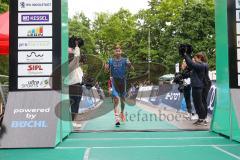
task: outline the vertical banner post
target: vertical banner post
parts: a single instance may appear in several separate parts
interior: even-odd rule
[[[64,132],[63,130],[70,127],[70,111],[68,108],[68,90],[63,92],[63,80],[67,73],[68,68],[67,45],[68,32],[66,32],[68,25],[64,17],[64,23],[62,17],[62,1],[66,6],[67,0],[10,0],[10,45],[9,94],[3,121],[3,125],[5,131],[2,135],[0,142],[0,148],[9,148],[54,147],[66,136],[70,133],[69,129]],[[67,125],[62,125],[62,119],[66,121]],[[66,108],[64,111],[65,116],[62,116],[62,108]],[[64,8],[65,13],[67,17],[66,7]],[[66,33],[61,33],[63,28]]]

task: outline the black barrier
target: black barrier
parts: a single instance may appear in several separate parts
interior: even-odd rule
[[[158,86],[145,87],[141,87],[140,89],[140,93],[138,93],[138,97],[136,98],[140,101],[142,101],[146,102],[146,98],[149,98],[147,97],[143,97],[149,95],[149,92],[151,92],[148,102],[149,103],[157,107],[167,106],[174,109],[179,110],[183,109],[182,105],[184,105],[181,103],[185,103],[184,97],[183,94],[178,91],[178,85],[176,84],[162,84]],[[209,92],[207,100],[208,108],[208,114],[212,114],[214,106],[216,91],[216,87],[214,82],[213,82]],[[147,88],[152,90],[151,91],[147,90]],[[143,93],[146,92],[148,93]]]
[[[161,99],[159,101],[164,104],[171,107],[177,109],[178,111],[181,107],[181,103],[183,98],[183,94],[181,94],[178,90],[178,85],[174,84],[173,83],[171,90],[165,94],[158,97]],[[160,102],[159,105],[161,105]]]

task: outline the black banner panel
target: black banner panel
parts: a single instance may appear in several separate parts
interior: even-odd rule
[[[228,0],[228,36],[229,56],[229,72],[230,88],[240,88],[240,0]]]
[[[61,2],[57,0],[11,0],[10,3],[10,68],[9,70],[10,79],[9,81],[10,85],[9,91],[20,91],[51,90],[61,90],[61,18]]]

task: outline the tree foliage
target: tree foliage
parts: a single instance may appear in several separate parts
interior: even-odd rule
[[[81,23],[81,25],[76,25],[71,29],[77,32],[81,27],[89,29],[84,33],[79,35],[84,37],[87,32],[92,37],[96,51],[95,53],[105,62],[112,54],[112,48],[115,43],[120,42],[123,47],[124,55],[128,57],[134,63],[141,63],[143,64],[147,62],[149,58],[149,50],[151,55],[150,57],[152,62],[162,64],[167,67],[169,73],[173,73],[175,69],[175,64],[181,60],[178,54],[178,46],[182,43],[188,43],[193,45],[194,53],[201,51],[205,52],[208,57],[210,66],[211,69],[215,69],[215,34],[214,30],[215,26],[214,19],[214,0],[149,0],[149,8],[141,11],[134,15],[129,11],[122,8],[117,13],[111,14],[102,12],[97,14],[95,19],[86,23]],[[70,27],[74,21],[75,18],[70,20]],[[150,49],[149,46],[149,37],[150,39]],[[142,69],[147,68],[145,65]],[[161,72],[162,75],[165,72]]]
[[[144,63],[148,61],[148,55],[150,50],[151,62],[162,64],[167,67],[169,73],[174,73],[175,63],[179,62],[180,58],[178,54],[178,46],[182,43],[189,43],[193,45],[194,53],[201,51],[205,52],[208,57],[210,66],[211,69],[215,69],[215,34],[214,30],[215,26],[214,19],[214,0],[149,0],[149,8],[141,11],[134,15],[130,11],[123,8],[112,14],[105,12],[96,13],[96,19],[91,20],[84,15],[84,13],[79,13],[69,20],[69,30],[70,36],[75,35],[83,38],[85,42],[85,46],[81,49],[84,54],[93,54],[99,57],[104,63],[111,56],[113,47],[116,43],[120,43],[123,47],[124,55],[128,57],[133,63]],[[1,65],[0,72],[2,74],[6,74],[7,65],[3,64],[6,60],[7,57],[0,56]],[[0,7],[0,13],[8,10],[8,6],[9,0],[1,0]],[[150,49],[149,46],[149,34],[150,36]]]

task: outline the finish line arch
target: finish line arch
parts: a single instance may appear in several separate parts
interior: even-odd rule
[[[62,139],[71,133],[70,113],[65,106],[69,105],[68,100],[68,95],[64,89],[62,77],[68,74],[68,66],[62,64],[68,61],[68,55],[67,51],[68,45],[68,0],[62,0],[56,1],[50,0],[11,0],[10,3],[10,38],[10,42],[11,46],[10,51],[10,91],[3,124],[5,125],[6,131],[0,142],[0,148],[9,148],[54,147],[62,141]],[[240,101],[239,97],[240,93],[240,39],[238,27],[238,21],[240,24],[240,5],[238,1],[226,0],[216,0],[215,6],[216,14],[216,53],[217,57],[216,61],[217,73],[217,92],[215,108],[211,128],[212,131],[228,136],[232,139],[240,142]],[[45,37],[38,38],[34,37],[29,38],[25,35],[20,35],[21,28],[30,29],[35,29],[40,25],[49,28],[53,32]],[[19,56],[33,53],[38,54],[39,51],[44,54],[52,54],[52,59],[38,64],[29,61],[19,62]],[[21,88],[18,84],[23,84],[30,80],[33,76],[35,80],[42,81],[46,81],[46,77],[51,77],[51,81],[46,82],[45,88]],[[36,71],[40,67],[47,68],[45,72],[37,76],[37,78],[29,73],[22,73],[20,69],[25,67],[31,62]],[[56,116],[54,108],[57,104],[61,106],[57,112],[65,119],[69,119],[69,121],[63,121]],[[27,114],[26,108],[32,111],[38,109],[40,113]],[[58,68],[58,74],[50,75],[51,71],[56,70]],[[37,7],[36,3],[43,4]],[[35,47],[40,43],[43,45]]]

